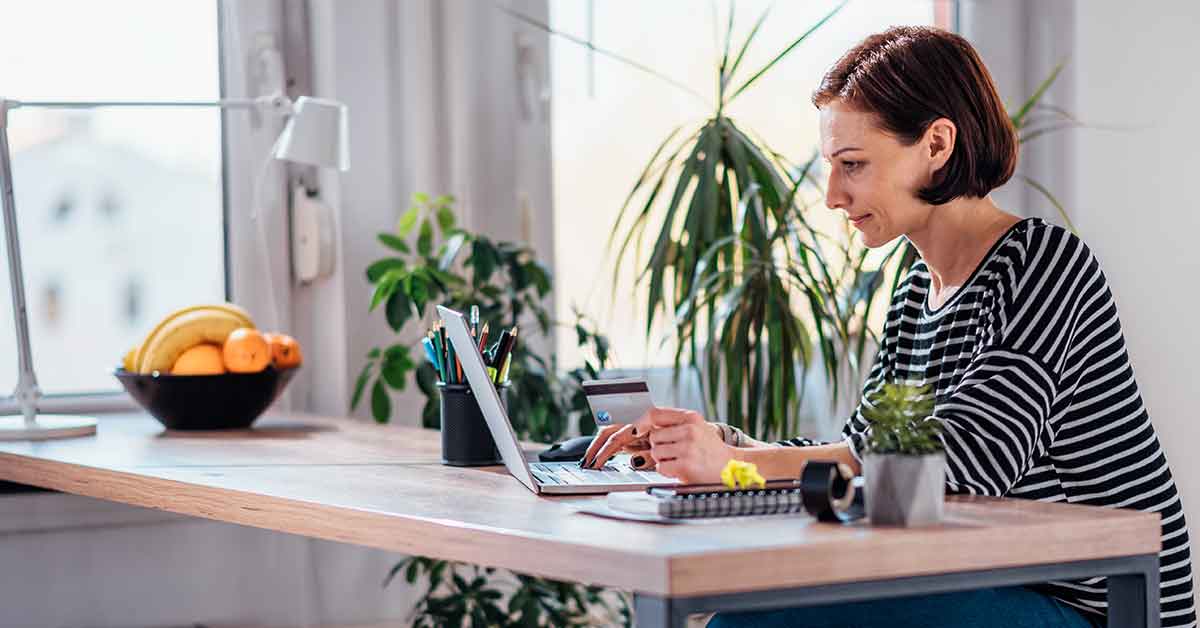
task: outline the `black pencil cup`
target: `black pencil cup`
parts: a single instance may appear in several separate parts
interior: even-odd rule
[[[468,385],[438,383],[440,398],[440,409],[442,452],[443,463],[452,466],[481,466],[502,464],[502,460],[475,396]],[[502,405],[507,408],[508,384],[496,386]]]

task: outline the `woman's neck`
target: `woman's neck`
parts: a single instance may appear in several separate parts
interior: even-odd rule
[[[956,289],[966,281],[998,238],[1021,218],[1000,210],[988,197],[980,198],[960,198],[932,208],[924,224],[906,235],[919,252],[930,272],[933,292],[937,294],[946,288]]]

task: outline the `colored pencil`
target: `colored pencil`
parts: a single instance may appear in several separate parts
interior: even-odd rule
[[[484,352],[486,346],[486,342],[489,331],[489,324],[485,322],[482,328],[478,342],[478,346],[481,352]]]

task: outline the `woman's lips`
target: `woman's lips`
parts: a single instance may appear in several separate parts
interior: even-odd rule
[[[855,227],[862,225],[861,224],[868,219],[873,215],[868,213],[857,217],[849,217],[849,219]]]

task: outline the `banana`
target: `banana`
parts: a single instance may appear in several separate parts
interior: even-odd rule
[[[139,368],[146,356],[145,351],[151,340],[168,324],[178,317],[192,312],[204,310],[214,310],[226,312],[241,319],[244,327],[254,328],[255,326],[248,312],[240,307],[229,303],[215,303],[213,304],[204,304],[181,308],[167,315],[150,331],[136,348],[133,357],[126,363],[126,370],[142,372]]]
[[[243,318],[223,309],[209,308],[201,308],[175,316],[163,326],[157,329],[154,335],[148,338],[141,348],[138,373],[147,374],[156,371],[167,372],[183,352],[202,343],[211,343],[222,345],[231,332],[246,325]]]
[[[128,372],[134,372],[136,367],[134,360],[138,350],[138,346],[134,346],[123,356],[122,365],[123,369]]]

